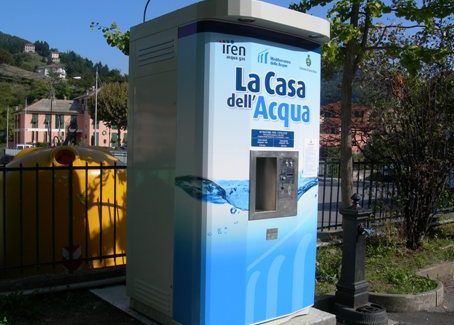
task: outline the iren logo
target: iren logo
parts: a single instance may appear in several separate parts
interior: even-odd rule
[[[261,52],[259,52],[258,57],[258,62],[261,63],[267,64],[268,62],[268,60],[269,50],[267,49]]]
[[[246,55],[246,48],[243,46],[239,46],[235,45],[233,39],[232,41],[226,40],[220,40],[219,42],[223,43],[222,48],[222,53],[226,55],[240,56],[245,57]]]

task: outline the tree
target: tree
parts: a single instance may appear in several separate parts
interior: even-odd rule
[[[118,48],[124,55],[129,55],[129,45],[130,31],[122,32],[116,23],[112,22],[110,26],[103,26],[96,22],[92,22],[90,27],[101,31],[106,41],[110,46]]]
[[[422,238],[427,232],[442,198],[454,160],[454,111],[453,107],[454,97],[454,71],[435,71],[431,69],[425,70],[423,75],[414,76],[400,69],[376,72],[371,76],[376,86],[371,91],[371,105],[373,109],[373,121],[375,128],[371,135],[370,148],[371,157],[383,161],[387,161],[392,168],[394,181],[397,189],[397,210],[399,215],[403,217],[407,247],[414,250],[420,247]]]
[[[408,34],[424,34],[430,37],[437,29],[440,22],[452,16],[452,8],[449,1],[423,0],[419,7],[417,1],[393,0],[387,3],[379,0],[303,0],[296,4],[292,4],[290,8],[298,11],[305,12],[315,7],[331,5],[328,15],[332,25],[332,40],[323,47],[323,59],[328,61],[334,66],[342,69],[341,93],[341,189],[343,206],[350,206],[353,189],[352,182],[352,138],[351,134],[352,118],[352,87],[356,72],[362,65],[370,53],[376,51],[384,51],[391,57],[398,59],[411,70],[418,67],[421,61],[429,61],[435,58],[442,60],[449,50],[442,48],[436,48],[430,41],[420,46],[411,43],[411,36],[401,42],[395,38],[396,33],[404,31]],[[395,16],[399,19],[397,23],[384,24],[385,19],[387,15],[391,21],[396,21]]]
[[[4,107],[0,106],[0,130],[4,131],[5,134],[4,137],[0,138],[0,143],[7,143],[7,141],[12,141],[14,137],[14,110],[8,106]],[[6,133],[8,133],[8,138],[10,139],[6,139]],[[6,131],[6,128],[8,124],[8,131]],[[6,122],[8,117],[8,123]]]
[[[0,32],[0,48],[2,48],[6,50],[12,54],[22,53],[24,49],[25,44],[30,42],[27,41],[27,40],[14,36]]]
[[[124,82],[120,83],[117,82],[113,83],[107,83],[98,91],[98,100],[97,115],[98,121],[101,120],[110,128],[114,127],[118,128],[118,143],[120,143],[121,135],[121,130],[125,130],[127,128],[128,92],[128,85]],[[94,118],[95,100],[92,96],[89,103],[91,117]]]
[[[4,49],[0,48],[0,64],[5,63],[10,65],[14,63],[14,59],[13,55]]]
[[[36,41],[34,44],[36,53],[37,53],[41,56],[46,58],[50,56],[50,51],[49,44],[45,41]]]

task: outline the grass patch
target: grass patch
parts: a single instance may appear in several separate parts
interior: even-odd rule
[[[446,261],[454,261],[454,224],[436,228],[424,241],[422,248],[416,251],[408,250],[394,229],[387,227],[379,230],[379,234],[367,239],[366,258],[366,279],[369,283],[369,291],[376,292],[399,294],[411,294],[428,291],[436,288],[436,281],[415,275],[418,270],[427,266]],[[316,287],[316,295],[333,293],[340,274],[341,256],[341,246],[321,247],[317,252]]]

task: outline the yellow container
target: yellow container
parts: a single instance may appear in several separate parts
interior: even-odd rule
[[[52,148],[34,148],[22,151],[6,167],[6,172],[0,175],[1,184],[0,189],[1,206],[0,235],[0,268],[25,268],[29,274],[45,272],[52,270],[74,270],[80,267],[96,268],[126,264],[126,257],[114,257],[114,255],[125,254],[126,234],[125,223],[126,201],[126,169],[100,169],[100,163],[104,167],[122,164],[108,152],[97,148],[64,146]],[[37,170],[37,166],[46,168]],[[81,262],[88,259],[88,263]]]

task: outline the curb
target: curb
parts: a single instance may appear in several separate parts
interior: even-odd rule
[[[444,298],[444,288],[443,283],[439,280],[454,276],[454,262],[446,262],[440,264],[434,265],[421,270],[416,273],[418,275],[428,277],[437,281],[438,284],[436,289],[430,291],[417,294],[396,294],[374,293],[369,292],[369,301],[380,305],[386,308],[387,312],[408,312],[425,311],[438,306],[442,305]],[[335,299],[334,295],[325,295],[327,296],[316,297],[315,307],[327,312],[332,312]]]
[[[447,262],[439,264],[420,270],[416,274],[420,276],[425,276],[437,281],[438,285],[436,289],[426,292],[415,294],[395,294],[373,293],[369,293],[369,299],[371,302],[379,304],[386,308],[387,312],[407,312],[426,311],[435,307],[441,306],[444,300],[444,288],[443,283],[438,280],[451,276],[454,276],[454,262]]]
[[[426,311],[434,307],[440,306],[444,300],[444,285],[438,281],[438,285],[436,289],[427,292],[416,294],[395,294],[373,293],[369,293],[369,301],[381,305],[389,312],[407,312]]]

